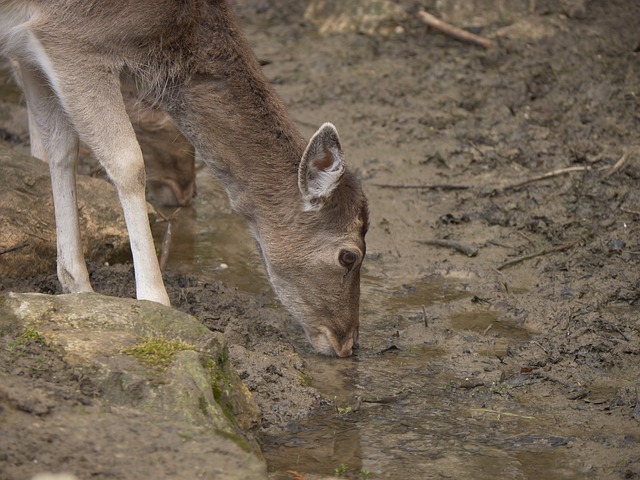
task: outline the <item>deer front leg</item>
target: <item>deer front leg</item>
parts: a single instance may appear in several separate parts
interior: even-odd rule
[[[102,64],[93,71],[90,67],[92,63],[90,58],[74,67],[72,62],[67,63],[67,68],[58,72],[59,92],[66,111],[81,137],[93,151],[111,179],[117,191],[122,206],[129,235],[135,271],[137,298],[169,305],[169,299],[164,286],[149,224],[145,194],[145,171],[142,153],[126,111],[120,88],[119,75],[116,70],[106,76]]]
[[[64,115],[63,109],[47,81],[39,70],[27,65],[20,65],[19,71],[29,110],[30,135],[33,143],[32,152],[42,159],[47,159],[50,168],[56,227],[57,259],[57,271],[59,280],[65,292],[83,292],[92,291],[84,259],[78,219],[75,174],[75,170],[78,154],[78,137]]]

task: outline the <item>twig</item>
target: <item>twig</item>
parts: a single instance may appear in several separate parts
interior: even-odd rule
[[[497,267],[498,270],[501,270],[507,267],[509,267],[530,259],[549,254],[563,251],[573,247],[574,246],[579,243],[579,241],[575,241],[569,243],[541,250],[537,252],[520,257],[506,262]]]
[[[392,244],[399,259],[402,256],[396,244],[389,224],[387,223],[388,224],[384,227],[384,231],[388,234]]]
[[[296,471],[291,470],[287,470],[286,473],[287,473],[291,476],[292,480],[306,480],[306,477],[302,474]]]
[[[428,317],[427,317],[425,305],[423,303],[422,308],[422,310],[423,320],[425,328],[428,328]]]
[[[613,327],[628,343],[630,341],[629,337],[617,326],[615,324]]]
[[[514,247],[498,242],[494,240],[488,240],[487,243],[500,247],[507,249],[513,250],[514,248]]]
[[[583,172],[592,170],[592,166],[580,166],[568,167],[555,170],[521,181],[498,188],[496,191],[503,192],[509,190],[514,190],[534,182],[551,178],[573,172]],[[625,163],[628,157],[628,153],[626,151],[615,165],[608,167],[603,167],[597,170],[610,170],[603,178],[607,178],[621,169]]]
[[[455,241],[439,239],[420,240],[419,243],[427,245],[440,246],[440,247],[451,248],[465,254],[470,257],[476,256],[478,252],[478,248],[474,246]]]
[[[512,417],[527,419],[535,419],[535,417],[533,416],[522,415],[510,412],[502,412],[495,410],[487,408],[474,408],[470,410],[474,412],[496,414],[499,420],[501,416]]]
[[[532,341],[531,343],[537,346],[545,352],[545,354],[549,355],[549,353],[547,349],[540,343],[537,341]]]
[[[569,167],[551,171],[534,177],[498,188],[496,191],[501,192],[510,190],[514,190],[534,182],[543,180],[551,178],[565,174],[573,172],[582,171],[587,171],[591,170],[591,166],[577,166],[573,167]]]
[[[159,262],[160,270],[164,271],[166,264],[168,260],[170,247],[171,243],[171,235],[172,237],[171,228],[172,223],[170,219],[167,223],[167,228],[166,228],[161,247],[161,250]]]
[[[440,31],[459,40],[465,41],[477,45],[481,46],[486,49],[491,48],[495,46],[494,42],[484,37],[472,33],[447,23],[437,18],[423,10],[422,10],[417,13],[420,20],[430,27]]]
[[[535,245],[535,244],[527,235],[520,231],[516,231],[516,233],[523,237],[526,241],[527,240],[530,244]]]
[[[624,151],[620,159],[611,167],[610,168],[609,172],[602,178],[605,179],[614,174],[621,169],[624,165],[628,157],[628,152]]]
[[[625,213],[628,213],[636,215],[640,215],[640,211],[636,210],[633,210],[621,207],[620,210]]]
[[[27,247],[31,245],[29,242],[23,242],[13,246],[0,250],[0,255],[1,255],[17,250]]]
[[[437,184],[409,185],[387,184],[372,183],[370,185],[381,188],[398,189],[412,189],[435,190],[464,190],[472,188],[472,187],[468,185],[446,184]]]

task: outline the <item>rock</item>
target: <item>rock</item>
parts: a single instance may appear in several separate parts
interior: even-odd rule
[[[55,271],[56,259],[56,247],[55,224],[49,172],[47,164],[35,158],[20,154],[0,144],[0,225],[0,251],[22,245],[28,245],[0,255],[0,277],[9,276],[29,277],[41,273]],[[115,189],[106,181],[85,176],[78,176],[77,186],[80,223],[86,259],[102,263],[130,257],[130,247],[123,216]]]
[[[242,479],[266,478],[266,471],[261,452],[252,432],[260,423],[260,413],[249,391],[242,384],[229,362],[226,341],[222,334],[208,330],[196,318],[156,303],[108,297],[93,293],[60,295],[26,294],[9,293],[0,297],[0,330],[24,330],[61,354],[65,362],[81,376],[89,378],[98,393],[97,397],[111,413],[122,411],[149,425],[174,425],[168,430],[178,431],[192,442],[205,439],[207,449],[225,457],[216,468],[217,478]],[[19,388],[0,387],[0,399],[20,410],[44,416],[51,410],[46,394],[37,390],[32,399],[11,401]]]

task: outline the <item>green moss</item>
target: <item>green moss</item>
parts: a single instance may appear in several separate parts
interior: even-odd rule
[[[218,354],[217,361],[217,362],[220,368],[224,368],[227,363],[229,359],[228,354],[228,350],[224,349]]]
[[[313,378],[312,376],[302,372],[299,372],[298,376],[299,380],[301,386],[306,387],[310,387],[312,383]]]
[[[45,342],[43,336],[38,333],[35,329],[29,327],[24,331],[20,337],[20,339],[24,340],[26,342],[32,341],[37,342],[44,344]]]
[[[47,346],[47,343],[44,337],[34,329],[29,327],[24,330],[22,334],[15,336],[15,330],[8,327],[3,328],[2,336],[9,337],[5,347],[10,352],[21,350],[21,348],[36,343],[43,346]]]
[[[254,452],[249,443],[245,438],[241,436],[231,432],[223,430],[216,430],[216,434],[217,433],[222,436],[231,440],[239,446],[243,451],[250,453],[254,453]]]
[[[232,425],[237,426],[237,423],[233,411],[234,409],[232,403],[223,401],[229,396],[229,390],[233,388],[233,383],[222,365],[228,360],[227,355],[221,353],[215,361],[212,359],[208,359],[205,363],[205,367],[209,373],[211,380],[213,395],[215,400],[221,408],[226,418],[230,421]],[[221,362],[221,357],[225,357],[225,360]]]
[[[162,337],[148,337],[146,340],[131,347],[127,347],[121,350],[122,353],[130,355],[142,362],[152,366],[167,367],[171,362],[175,354],[181,351],[188,350],[195,350],[195,347],[181,340],[169,340]]]

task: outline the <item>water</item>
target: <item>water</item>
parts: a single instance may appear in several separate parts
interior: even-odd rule
[[[220,280],[249,293],[262,293],[271,291],[268,281],[260,266],[260,260],[244,219],[231,210],[225,192],[213,179],[210,173],[204,168],[197,172],[197,182],[198,193],[191,207],[181,209],[175,215],[175,219],[172,223],[172,239],[168,265],[173,270],[192,274],[200,278]],[[157,249],[160,249],[167,223],[159,222],[152,226]],[[175,209],[162,209],[162,213],[169,218]]]
[[[534,415],[524,409],[505,412],[482,407],[461,394],[460,383],[465,380],[455,377],[448,365],[446,353],[434,346],[423,345],[374,353],[385,344],[384,318],[390,315],[413,316],[414,307],[465,295],[456,286],[439,283],[420,285],[401,302],[390,291],[386,297],[379,296],[379,285],[365,283],[363,295],[364,309],[386,312],[374,322],[368,316],[361,335],[375,347],[346,362],[317,358],[308,363],[316,387],[335,400],[336,407],[321,411],[295,431],[269,439],[264,448],[274,479],[290,479],[289,470],[319,475],[339,475],[344,478],[424,479],[430,478],[515,479],[539,478],[539,472],[544,471],[547,478],[579,478],[564,451],[553,447],[566,444],[567,438],[548,435],[556,422],[553,418]],[[524,339],[529,335],[526,331],[499,321],[494,315],[480,314],[455,315],[451,322],[462,328],[485,330],[490,323],[498,330]]]
[[[553,447],[566,444],[567,437],[548,435],[555,423],[553,418],[533,414],[524,407],[506,412],[483,408],[481,401],[472,401],[461,393],[461,381],[449,368],[446,352],[429,342],[394,349],[394,329],[412,325],[422,329],[423,308],[471,296],[459,279],[405,279],[400,269],[384,271],[374,260],[362,275],[362,310],[364,319],[360,336],[367,345],[357,357],[341,360],[315,356],[308,363],[314,386],[335,401],[336,407],[322,409],[303,423],[289,425],[288,431],[265,439],[264,448],[272,479],[291,479],[290,471],[301,472],[308,480],[338,473],[342,478],[426,479],[431,478],[516,479],[539,478],[542,471],[547,478],[580,478],[565,449]],[[202,170],[199,174],[199,195],[193,207],[180,211],[175,226],[170,261],[170,267],[203,277],[220,279],[245,291],[256,293],[271,292],[261,268],[244,220],[230,210],[224,193]],[[477,310],[452,314],[449,319],[452,328],[482,335],[491,332],[497,340],[480,355],[493,356],[503,354],[509,341],[527,341],[531,333],[481,306]],[[154,231],[159,246],[165,225],[159,224]]]

